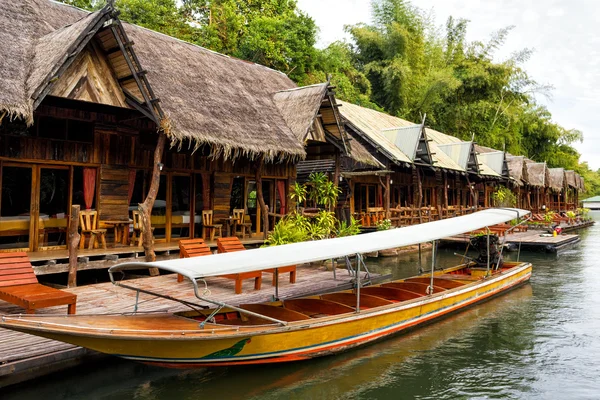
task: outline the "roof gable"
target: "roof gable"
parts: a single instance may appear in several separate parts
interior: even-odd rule
[[[454,143],[438,144],[437,147],[452,159],[455,163],[468,172],[479,173],[479,165],[477,160],[473,142],[458,142]]]
[[[527,179],[527,183],[531,186],[538,187],[543,187],[547,185],[547,179],[548,169],[545,162],[541,163],[531,162],[526,162],[525,168],[526,168]]]
[[[382,133],[386,138],[403,152],[413,162],[420,163],[428,165],[432,165],[431,151],[429,149],[429,145],[423,124],[419,125],[416,124],[412,125],[393,128],[383,129]]]
[[[274,101],[281,114],[297,139],[302,142],[311,139],[319,141],[325,141],[324,137],[322,138],[315,134],[311,134],[311,128],[320,108],[328,86],[328,82],[320,84],[285,90],[276,92],[273,96]]]
[[[560,191],[565,188],[565,172],[563,168],[549,168],[549,175],[548,186],[553,189]]]
[[[505,154],[503,151],[493,151],[495,152],[478,153],[477,157],[480,162],[488,166],[497,174],[504,177],[508,177],[508,169],[506,161]]]

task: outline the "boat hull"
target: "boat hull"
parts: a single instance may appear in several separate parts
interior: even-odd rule
[[[394,335],[483,301],[528,281],[531,275],[531,264],[522,264],[494,276],[454,289],[417,299],[332,317],[292,322],[285,326],[239,327],[225,327],[207,323],[203,330],[198,328],[199,323],[180,317],[134,316],[122,317],[123,324],[111,329],[108,320],[101,319],[73,325],[67,322],[78,317],[63,317],[39,318],[31,317],[13,318],[3,317],[0,326],[77,345],[124,358],[165,367],[186,368],[259,364],[298,361],[340,352]],[[156,329],[156,324],[163,325],[163,329]]]

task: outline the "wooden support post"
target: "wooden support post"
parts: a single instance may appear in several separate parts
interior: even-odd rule
[[[448,190],[448,183],[447,172],[445,171],[443,172],[444,182],[444,207],[447,209],[449,207]]]
[[[471,183],[469,178],[468,175],[466,177],[468,186],[472,200],[472,205],[473,203],[474,210],[477,210],[477,201],[474,190]]]
[[[262,218],[263,232],[263,238],[266,239],[268,235],[269,225],[268,210],[266,204],[264,200],[262,186],[262,173],[264,161],[264,156],[261,156],[257,161],[255,180],[256,180],[257,192],[257,198],[260,206]]]
[[[77,275],[78,253],[79,243],[81,238],[78,232],[79,218],[80,205],[72,205],[71,209],[68,236],[69,269],[67,287],[69,288],[77,286]]]
[[[390,200],[391,188],[390,181],[391,179],[389,173],[386,177],[384,189],[385,189],[384,199],[385,199],[384,203],[386,219],[391,217],[390,212]]]
[[[417,166],[416,170],[417,174],[418,194],[418,202],[417,206],[419,219],[419,223],[422,223],[422,212],[421,210],[423,198],[423,191],[422,186],[420,169]]]
[[[154,244],[153,235],[151,227],[151,212],[158,192],[160,181],[160,170],[159,165],[161,161],[166,139],[166,136],[164,132],[159,132],[157,143],[154,154],[153,163],[153,169],[150,186],[144,203],[140,204],[139,206],[142,228],[143,245],[145,253],[145,261],[152,262],[156,260],[156,256],[154,250]],[[158,268],[149,268],[150,275],[155,276],[159,274]]]

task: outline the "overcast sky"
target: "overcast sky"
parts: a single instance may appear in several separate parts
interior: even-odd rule
[[[532,78],[539,83],[553,85],[552,98],[538,97],[539,101],[547,105],[556,122],[569,129],[580,129],[584,134],[584,142],[574,145],[582,154],[582,160],[588,162],[593,169],[600,169],[600,132],[596,129],[600,106],[600,2],[593,0],[416,0],[412,3],[427,11],[434,11],[437,25],[443,25],[449,16],[470,20],[467,36],[468,41],[478,40],[487,41],[492,32],[511,25],[515,26],[502,50],[497,56],[498,60],[526,47],[535,51],[531,58],[524,66]],[[371,23],[370,0],[298,0],[299,7],[313,17],[320,29],[318,47],[325,47],[331,42],[349,37],[344,33],[344,26],[362,22]]]

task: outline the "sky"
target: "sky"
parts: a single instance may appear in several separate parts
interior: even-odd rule
[[[492,33],[508,26],[514,26],[504,46],[497,54],[497,61],[501,61],[514,52],[527,48],[533,49],[534,53],[523,67],[537,83],[552,85],[551,98],[537,96],[538,101],[545,104],[553,115],[553,120],[567,129],[580,129],[584,135],[584,142],[574,144],[582,155],[581,160],[587,161],[592,169],[600,169],[600,134],[597,119],[600,114],[600,2],[591,0],[413,0],[413,4],[435,16],[436,24],[442,26],[449,16],[470,20],[466,36],[469,41],[487,41]],[[349,39],[343,27],[361,22],[371,23],[370,0],[298,0],[299,8],[309,14],[320,28],[318,47],[325,47],[334,40]]]

